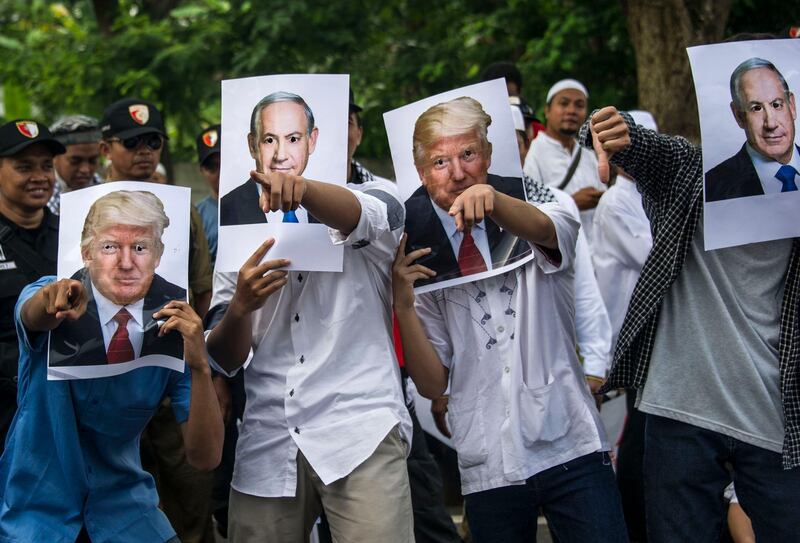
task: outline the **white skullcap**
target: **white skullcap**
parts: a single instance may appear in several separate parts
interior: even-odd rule
[[[653,116],[650,112],[642,110],[633,110],[628,112],[631,116],[636,124],[648,129],[658,132],[657,124]]]
[[[524,119],[522,113],[520,109],[517,105],[510,105],[512,118],[515,130],[525,132],[525,126]]]
[[[564,79],[559,81],[552,86],[548,92],[546,98],[546,103],[549,104],[551,100],[557,93],[567,89],[572,89],[577,90],[583,93],[588,100],[588,92],[583,84],[574,79]]]

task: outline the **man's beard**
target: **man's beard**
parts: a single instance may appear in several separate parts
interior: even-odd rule
[[[576,129],[560,128],[558,131],[561,135],[568,137],[575,137],[579,131]]]

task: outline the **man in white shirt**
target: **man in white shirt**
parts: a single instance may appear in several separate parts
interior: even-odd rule
[[[577,145],[576,136],[587,115],[588,92],[583,84],[573,79],[565,79],[554,84],[547,93],[545,111],[546,131],[533,140],[527,155],[524,166],[525,174],[548,185],[565,191],[572,196],[581,212],[581,224],[587,239],[592,240],[592,223],[594,211],[606,187],[601,181],[597,172],[597,159],[592,151]]]
[[[629,301],[646,259],[652,247],[652,237],[649,220],[643,207],[641,194],[636,187],[635,181],[629,178],[623,171],[616,176],[616,182],[608,189],[595,210],[592,246],[595,272],[611,321],[614,345],[627,311]],[[636,123],[648,129],[657,130],[655,120],[648,111],[629,111]]]
[[[223,317],[207,338],[208,349],[217,366],[231,375],[244,365],[247,402],[238,444],[230,499],[229,538],[233,543],[256,541],[303,541],[324,508],[335,541],[414,541],[406,456],[412,428],[403,400],[391,329],[390,266],[403,228],[404,211],[390,184],[376,181],[345,188],[281,172],[251,172],[265,193],[263,212],[296,210],[300,204],[329,229],[332,242],[345,245],[342,273],[268,271],[288,264],[287,260],[262,262],[269,241],[236,273],[215,275],[214,308],[228,307]]]
[[[528,243],[536,258],[505,274],[420,295],[415,301],[413,286],[415,280],[432,277],[436,272],[415,262],[430,252],[428,247],[405,253],[405,240],[398,251],[393,270],[394,301],[408,370],[420,393],[429,398],[437,398],[450,386],[450,423],[457,452],[470,529],[475,541],[529,542],[535,539],[538,509],[543,508],[553,533],[561,541],[627,541],[605,434],[575,351],[573,260],[579,223],[556,202],[535,206],[501,192],[487,183],[490,147],[479,144],[487,129],[479,113],[470,116],[475,123],[449,118],[444,111],[436,150],[447,144],[443,157],[449,166],[438,170],[426,143],[415,140],[415,149],[420,148],[420,174],[433,202],[452,216],[460,232],[468,232],[487,217]],[[458,172],[474,151],[482,168],[465,181]]]
[[[576,338],[588,384],[593,394],[598,390],[605,380],[610,360],[611,340],[611,325],[594,271],[589,243],[583,232],[579,231],[576,244],[575,271],[575,316]],[[579,211],[574,201],[567,193],[556,188],[543,186],[541,180],[535,180],[525,176],[524,181],[528,185],[529,201],[536,203],[555,200],[571,213],[576,220],[580,220]],[[516,132],[520,159],[523,164],[530,144],[525,129],[522,113],[519,107],[512,104],[511,110]],[[546,193],[552,193],[552,198]]]

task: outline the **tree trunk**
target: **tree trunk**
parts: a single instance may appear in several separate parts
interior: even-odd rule
[[[112,35],[112,28],[119,11],[119,4],[118,0],[92,0],[92,3],[99,30],[100,30],[101,34],[108,37]]]
[[[662,132],[680,135],[697,142],[700,134],[696,97],[689,63],[685,48],[691,46],[717,42],[722,39],[731,6],[731,0],[621,0],[637,64],[639,106],[653,114]]]

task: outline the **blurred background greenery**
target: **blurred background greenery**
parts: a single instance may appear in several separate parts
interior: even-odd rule
[[[637,62],[636,52],[651,34],[684,59],[683,47],[742,31],[781,32],[800,21],[800,4],[761,0],[662,0],[657,12],[644,17],[640,9],[649,2],[628,0],[437,0],[327,0],[81,0],[53,2],[38,0],[0,0],[0,87],[2,91],[2,115],[7,119],[29,115],[49,123],[65,113],[84,113],[100,116],[105,105],[125,95],[150,99],[163,109],[170,137],[170,162],[194,161],[194,136],[204,127],[219,121],[221,79],[278,73],[349,73],[357,102],[364,107],[365,137],[358,155],[384,161],[389,154],[381,113],[427,96],[478,81],[483,67],[496,60],[516,61],[524,77],[523,96],[541,113],[547,87],[566,75],[580,78],[589,87],[591,105],[614,104],[623,109],[651,105],[661,125],[671,126],[667,114],[647,102],[640,84],[653,61]],[[688,127],[676,124],[674,130],[695,137],[693,117]],[[692,38],[669,25],[690,25]],[[656,81],[661,87],[679,84]],[[636,28],[629,19],[635,12]]]

